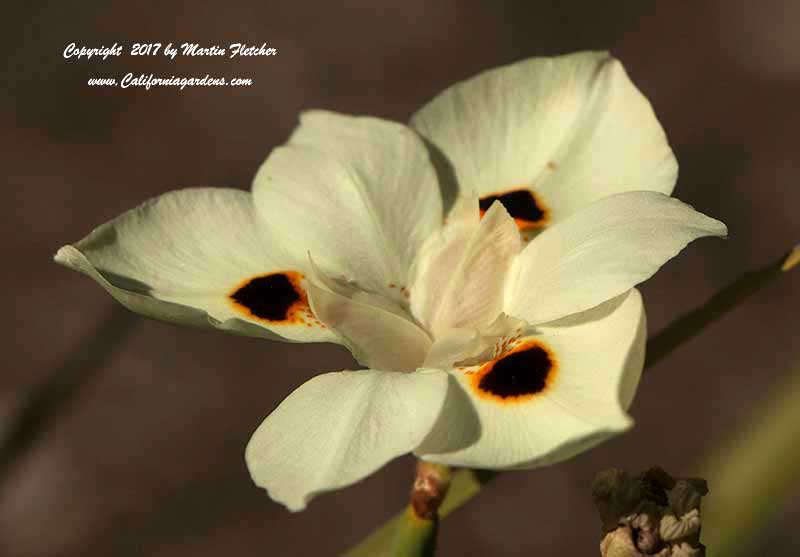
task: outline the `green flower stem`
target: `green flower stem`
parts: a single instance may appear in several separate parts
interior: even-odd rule
[[[496,471],[469,469],[461,469],[454,475],[448,496],[445,499],[439,511],[440,518],[444,518],[478,494],[484,485],[486,484],[500,473]]]
[[[710,494],[703,503],[703,541],[708,547],[710,556],[734,557],[766,554],[757,547],[760,537],[782,511],[788,500],[795,498],[800,482],[800,418],[800,364],[791,377],[777,387],[771,397],[753,413],[746,426],[740,431],[709,460],[703,472],[710,482]]]
[[[761,269],[749,272],[716,294],[701,306],[672,323],[648,341],[646,367],[654,365],[726,313],[740,304],[772,280],[800,263],[800,244],[786,255]],[[405,512],[397,515],[385,523],[359,544],[345,553],[345,557],[393,557],[392,548],[397,548],[397,542],[403,543],[405,539],[394,535],[396,531],[405,532],[411,529],[409,513]],[[453,475],[449,491],[439,511],[440,520],[477,495],[486,483],[496,476],[498,472],[463,469]],[[785,410],[788,414],[792,406],[800,406],[800,379],[798,379],[797,391]],[[794,446],[795,464],[800,463],[800,444]],[[426,535],[435,541],[436,527],[427,530]],[[795,439],[800,438],[800,424],[792,431]],[[787,436],[780,439],[787,441],[791,438],[788,426],[783,429]],[[782,419],[791,422],[784,415],[777,415],[771,423],[780,423],[774,420]],[[731,475],[730,484],[736,484],[739,476]],[[709,472],[706,477],[717,479],[716,473]],[[770,441],[778,448],[782,447],[778,441]],[[732,515],[726,515],[723,521],[732,520]],[[422,553],[406,553],[410,556],[426,554]],[[742,451],[752,451],[748,444]],[[718,489],[712,484],[712,494]],[[793,468],[787,465],[786,473]],[[735,508],[743,505],[727,505]],[[718,555],[730,555],[723,552]],[[749,501],[745,498],[739,501]]]
[[[0,482],[5,481],[12,469],[26,452],[34,446],[89,382],[102,372],[104,368],[137,325],[138,321],[130,311],[118,304],[113,304],[103,322],[98,325],[93,333],[82,339],[68,356],[39,383],[21,393],[21,402],[11,417],[0,429]]]
[[[433,548],[438,527],[438,520],[429,528],[424,528],[419,525],[420,520],[410,506],[383,524],[363,541],[345,553],[345,557],[393,557],[397,555],[412,557],[419,555],[430,555],[425,553],[414,553],[415,548]],[[496,476],[498,472],[462,469],[453,474],[447,496],[439,509],[438,519],[441,520],[479,493],[484,484]],[[423,536],[427,536],[430,543],[423,543]]]
[[[439,519],[436,517],[429,519],[419,517],[412,505],[409,505],[399,518],[391,534],[391,542],[388,546],[388,557],[434,557]],[[371,555],[380,555],[375,552]]]
[[[668,355],[675,349],[698,334],[706,327],[743,302],[753,294],[800,262],[800,244],[791,251],[765,267],[746,273],[737,280],[717,293],[704,304],[673,322],[648,341],[646,366],[654,365]]]

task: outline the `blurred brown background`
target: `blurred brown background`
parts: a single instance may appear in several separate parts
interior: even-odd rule
[[[798,36],[800,4],[791,1],[583,2],[391,1],[203,3],[88,2],[31,2],[5,6],[0,42],[3,59],[0,144],[6,199],[0,232],[5,237],[0,297],[7,314],[3,327],[3,370],[0,376],[0,420],[7,431],[41,382],[61,373],[61,396],[44,402],[10,458],[0,458],[0,555],[18,557],[104,556],[331,555],[351,545],[406,502],[412,471],[411,458],[399,459],[357,486],[317,498],[304,513],[291,515],[250,483],[242,455],[250,433],[286,394],[317,372],[350,366],[350,355],[335,347],[280,344],[185,329],[113,314],[111,298],[91,281],[50,261],[57,248],[149,197],[180,187],[206,185],[245,188],[271,148],[285,141],[301,109],[316,107],[404,120],[441,88],[488,68],[527,57],[593,48],[612,49],[654,105],[682,165],[676,196],[729,224],[729,241],[699,240],[643,287],[653,332],[750,268],[770,261],[799,239],[800,47]],[[658,462],[676,475],[691,474],[713,446],[736,430],[800,357],[796,322],[800,303],[800,279],[791,276],[777,282],[646,374],[632,411],[638,423],[634,431],[560,466],[503,476],[474,502],[443,522],[440,555],[597,555],[599,524],[588,492],[594,473],[613,464],[635,470]],[[130,46],[133,42],[266,43],[278,49],[278,57],[248,59],[132,57],[85,61],[63,60],[61,51],[71,42],[93,47],[116,42]],[[88,77],[120,77],[128,72],[254,78],[250,88],[89,89]],[[764,555],[797,555],[800,549],[798,496],[768,534]],[[99,347],[83,345],[111,314]]]

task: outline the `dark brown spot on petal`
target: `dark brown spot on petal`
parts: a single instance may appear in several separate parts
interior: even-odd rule
[[[520,229],[531,228],[543,228],[547,223],[548,211],[535,194],[527,188],[520,188],[488,195],[480,198],[479,203],[481,216],[488,210],[494,201],[500,201],[515,221]]]
[[[557,364],[553,353],[543,344],[537,341],[530,341],[522,344],[498,358],[482,366],[472,378],[472,384],[479,396],[501,402],[519,402],[527,400],[546,390],[555,378]]]
[[[296,324],[304,322],[304,315],[311,316],[306,294],[301,285],[303,275],[294,271],[283,271],[249,278],[233,291],[229,297],[235,307],[249,316],[274,324]]]

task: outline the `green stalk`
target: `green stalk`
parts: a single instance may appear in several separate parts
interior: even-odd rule
[[[800,366],[787,381],[776,388],[773,395],[753,413],[748,425],[734,436],[706,465],[704,474],[710,483],[710,494],[703,503],[703,537],[710,556],[734,557],[766,554],[757,547],[760,536],[781,512],[800,484],[800,411]]]
[[[746,273],[733,283],[717,293],[704,304],[676,320],[648,341],[646,366],[651,366],[660,361],[678,347],[697,335],[708,326],[734,308],[800,262],[800,245],[775,261],[760,269]]]
[[[389,551],[386,557],[434,557],[435,547],[439,522],[438,518],[426,519],[419,517],[411,505],[409,505],[396,524],[391,534],[391,542],[388,546]]]
[[[422,552],[435,545],[435,539],[438,528],[438,521],[427,521],[431,525],[419,524],[421,520],[410,507],[384,523],[364,540],[344,554],[345,557],[393,557],[397,556],[410,557],[434,555]],[[484,484],[491,480],[498,472],[461,469],[453,475],[448,494],[439,510],[438,519],[442,519],[464,504],[479,493]],[[428,541],[423,536],[428,536]]]

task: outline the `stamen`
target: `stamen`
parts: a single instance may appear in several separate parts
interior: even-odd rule
[[[526,188],[522,188],[490,194],[479,199],[479,205],[482,217],[494,201],[500,201],[515,221],[520,229],[533,228],[543,228],[547,223],[548,211],[541,201],[532,191]]]
[[[301,286],[302,274],[294,271],[284,271],[254,277],[246,280],[228,296],[236,309],[251,317],[266,321],[272,324],[293,324],[304,323],[306,317],[315,321],[309,307],[306,294]]]
[[[526,401],[543,392],[550,386],[555,378],[557,363],[553,352],[539,341],[529,341],[504,354],[500,357],[483,365],[471,378],[473,388],[483,398],[505,403],[513,403]]]

